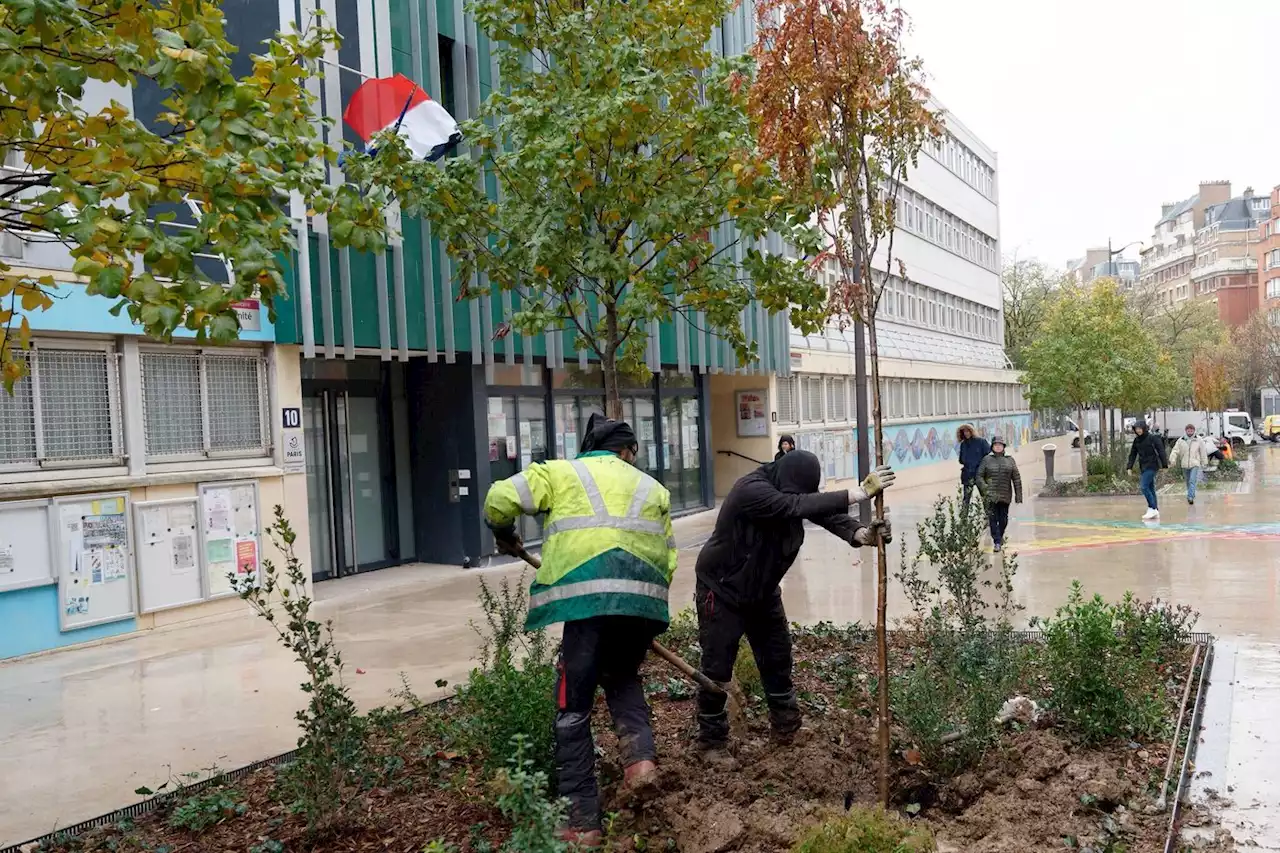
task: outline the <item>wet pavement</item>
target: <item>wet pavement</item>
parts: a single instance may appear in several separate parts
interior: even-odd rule
[[[295,745],[294,711],[302,704],[299,669],[259,621],[246,614],[186,624],[117,642],[0,665],[0,847],[133,803],[135,787],[153,787],[172,775],[214,767],[227,770],[286,751]],[[1196,794],[1210,787],[1233,804],[1221,807],[1226,822],[1261,849],[1280,850],[1280,737],[1267,724],[1280,696],[1280,512],[1280,447],[1256,453],[1247,485],[1239,489],[1204,491],[1194,508],[1177,494],[1162,495],[1162,524],[1142,524],[1142,498],[1031,499],[1037,466],[1023,464],[1029,502],[1013,509],[1009,538],[1020,559],[1014,594],[1029,615],[1049,615],[1064,601],[1073,578],[1082,580],[1088,592],[1116,599],[1125,592],[1191,604],[1202,613],[1198,628],[1220,636]],[[319,585],[322,614],[333,619],[354,694],[364,707],[382,704],[404,679],[425,699],[441,695],[437,680],[458,681],[469,671],[476,641],[467,623],[480,615],[475,598],[478,581],[518,577],[518,569],[461,570],[434,566],[407,566]],[[789,616],[796,621],[870,622],[874,615],[874,565],[823,531],[814,529],[783,589]],[[696,550],[715,518],[708,512],[676,522],[682,554],[673,594],[673,609],[690,602]],[[928,511],[939,487],[896,490],[890,502],[899,542]],[[904,615],[905,601],[894,583],[890,615]]]

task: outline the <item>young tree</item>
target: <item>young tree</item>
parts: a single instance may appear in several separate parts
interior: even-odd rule
[[[1027,348],[1024,381],[1028,387],[1033,408],[1074,408],[1080,430],[1079,445],[1082,472],[1087,470],[1087,452],[1083,427],[1085,407],[1096,402],[1135,406],[1168,392],[1173,376],[1168,360],[1162,361],[1153,339],[1126,306],[1125,298],[1112,278],[1100,278],[1084,287],[1067,288],[1048,310],[1035,338]]]
[[[1223,411],[1226,407],[1231,389],[1230,373],[1231,351],[1226,345],[1204,347],[1193,359],[1193,380],[1194,400],[1197,408],[1211,413]]]
[[[905,54],[901,41],[907,24],[904,11],[881,0],[764,0],[758,3],[757,79],[752,91],[752,111],[760,125],[761,148],[779,164],[782,177],[796,196],[810,200],[826,247],[818,262],[833,260],[840,276],[829,297],[830,311],[842,322],[865,323],[870,365],[876,463],[884,464],[883,429],[876,320],[879,301],[890,270],[906,278],[901,261],[894,270],[893,239],[898,191],[925,142],[941,133],[940,117],[928,108],[920,61]],[[888,805],[889,729],[887,622],[887,557],[885,544],[880,544],[877,571],[877,628],[879,683],[880,794],[883,805]],[[883,497],[875,501],[876,518],[883,518]]]
[[[1036,331],[1053,299],[1065,284],[1062,274],[1051,269],[1041,261],[1033,259],[1019,259],[1015,256],[1005,261],[1001,274],[1005,331],[1005,351],[1015,368],[1021,369],[1025,366],[1024,351],[1034,338]]]
[[[1274,377],[1273,369],[1277,360],[1274,352],[1277,341],[1276,330],[1269,324],[1267,312],[1256,310],[1245,324],[1231,330],[1230,334],[1231,356],[1231,381],[1240,392],[1242,401],[1241,408],[1251,412],[1253,399],[1260,396],[1262,388],[1272,385]]]
[[[1193,396],[1192,364],[1195,353],[1203,348],[1224,343],[1227,339],[1227,330],[1219,319],[1216,307],[1210,303],[1187,300],[1173,305],[1161,304],[1152,309],[1149,321],[1144,324],[1149,328],[1160,350],[1169,355],[1177,377],[1175,390],[1169,403],[1179,403]]]
[[[318,60],[337,34],[321,28],[277,36],[253,62],[252,73],[237,78],[230,65],[235,48],[227,41],[217,0],[15,0],[0,9],[0,153],[20,156],[21,168],[0,173],[0,230],[34,243],[51,242],[67,246],[88,292],[116,300],[113,312],[123,310],[151,336],[166,340],[181,326],[218,343],[236,338],[239,329],[232,303],[256,295],[269,307],[286,290],[279,259],[293,244],[289,210],[291,191],[312,208],[349,223],[347,243],[376,250],[384,244],[383,219],[376,199],[325,187],[324,159],[336,156],[318,138],[312,101],[305,88],[306,62]],[[9,388],[23,373],[30,325],[19,313],[51,308],[56,282],[0,263],[0,369]],[[149,80],[169,95],[155,124],[113,101],[93,112],[86,108],[85,95],[91,80],[127,88]],[[207,276],[195,259],[200,253],[221,255],[235,273],[228,286]],[[191,200],[201,212],[190,228],[169,226],[173,213],[155,214],[159,205],[184,205]]]
[[[713,29],[733,6],[731,0],[638,0],[622,4],[599,0],[478,0],[472,6],[476,20],[499,49],[501,82],[462,131],[477,155],[454,157],[441,166],[406,161],[403,146],[389,145],[372,161],[352,162],[349,174],[392,188],[409,214],[426,216],[458,265],[455,272],[468,297],[503,288],[516,292],[520,305],[511,324],[528,334],[565,329],[575,330],[578,346],[596,354],[603,370],[608,414],[621,417],[619,373],[645,372],[648,323],[680,313],[731,341],[744,363],[754,352],[740,323],[743,310],[757,299],[772,313],[790,308],[793,325],[813,332],[821,326],[824,292],[808,275],[804,254],[817,246],[807,227],[807,209],[792,202],[756,143],[746,104],[751,78],[750,57],[716,58],[707,48]],[[770,230],[801,249],[797,260],[761,251]],[[496,180],[496,200],[485,194],[485,177]]]

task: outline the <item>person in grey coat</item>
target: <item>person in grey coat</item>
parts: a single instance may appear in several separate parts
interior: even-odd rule
[[[1021,504],[1023,500],[1022,484],[1016,460],[1006,454],[1005,442],[998,435],[991,440],[991,452],[982,461],[977,472],[976,483],[986,505],[993,542],[994,551],[1001,552],[1008,523],[1010,504],[1014,502]]]

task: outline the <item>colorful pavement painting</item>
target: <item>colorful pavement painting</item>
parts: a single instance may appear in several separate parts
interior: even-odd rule
[[[1017,554],[1026,554],[1138,544],[1164,540],[1213,539],[1280,540],[1280,523],[1256,523],[1240,525],[1220,525],[1187,523],[1149,524],[1137,521],[1079,520],[1044,521],[1038,520],[1019,520],[1017,524],[1033,526],[1040,532],[1037,538],[1016,547]],[[1043,534],[1050,529],[1060,531],[1063,535],[1047,537]]]

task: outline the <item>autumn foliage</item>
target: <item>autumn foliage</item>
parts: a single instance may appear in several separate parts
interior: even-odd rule
[[[828,311],[840,324],[865,323],[870,367],[876,462],[884,463],[884,439],[875,320],[880,296],[891,272],[906,278],[906,267],[892,257],[898,191],[928,138],[941,134],[940,117],[930,109],[919,60],[904,55],[901,40],[908,24],[904,11],[881,0],[760,0],[757,5],[757,77],[751,92],[750,110],[758,126],[760,152],[773,160],[791,192],[811,203],[826,249],[815,258],[814,269],[833,263],[840,275],[828,294]],[[879,678],[880,797],[886,807],[889,798],[890,724],[888,681],[887,611],[888,566],[885,544],[880,544],[877,557],[877,635]],[[885,517],[882,495],[875,500],[876,518]]]

